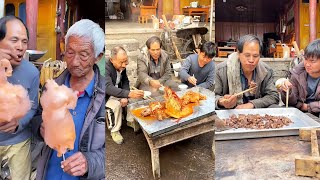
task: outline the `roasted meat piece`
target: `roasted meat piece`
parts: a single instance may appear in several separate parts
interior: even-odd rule
[[[234,128],[241,128],[260,129],[269,129],[282,128],[280,127],[286,126],[293,122],[288,118],[283,116],[275,116],[269,115],[267,114],[263,116],[256,114],[251,114],[247,115],[243,114],[240,114],[237,116],[233,114],[228,119],[224,119],[226,126],[228,126]]]
[[[192,108],[188,106],[184,106],[182,101],[173,90],[167,87],[165,87],[165,96],[164,94],[165,102],[165,112],[170,116],[178,119],[181,118],[185,117],[193,113],[193,109]]]
[[[185,93],[181,99],[182,99],[183,105],[185,105],[191,103],[197,103],[201,100],[206,100],[206,96],[203,95],[198,92],[189,91]]]

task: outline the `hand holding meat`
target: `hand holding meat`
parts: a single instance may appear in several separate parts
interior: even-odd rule
[[[158,89],[162,86],[161,85],[159,81],[157,80],[150,80],[150,82],[149,82],[151,87]]]
[[[63,85],[59,86],[54,80],[47,80],[45,87],[46,87],[46,90],[41,97],[40,102],[43,108],[42,116],[43,122],[44,135],[44,139],[47,145],[58,152],[58,157],[65,153],[68,149],[72,150],[74,147],[74,143],[76,136],[75,131],[75,127],[71,113],[70,114],[69,109],[75,109],[77,102],[77,96],[78,92],[71,89]]]
[[[237,97],[234,95],[227,95],[229,94],[223,96],[223,97],[219,99],[218,104],[219,105],[224,107],[228,109],[235,107],[237,103]]]
[[[281,78],[277,80],[275,84],[277,89],[278,89],[285,92],[291,88],[292,86],[292,85],[289,80],[284,78]]]
[[[128,96],[130,98],[142,98],[144,95],[144,91],[142,90],[134,90],[130,91],[130,92]]]
[[[13,132],[19,124],[18,121],[20,119],[31,109],[31,104],[30,100],[28,96],[28,92],[20,85],[13,85],[7,81],[7,76],[12,76],[12,68],[10,62],[6,59],[2,59],[0,62],[0,131],[5,132]]]

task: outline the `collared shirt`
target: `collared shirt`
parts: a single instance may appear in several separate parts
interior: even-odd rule
[[[241,66],[240,67],[240,76],[242,88],[243,91],[249,88],[250,82],[248,82],[248,80],[245,76],[243,72],[243,70]],[[247,92],[243,94],[243,102],[244,104],[249,102],[249,101],[254,99],[255,98],[254,94],[249,93],[251,92]],[[252,81],[255,81],[256,79],[256,70],[254,70],[253,73],[252,77]]]
[[[121,80],[121,76],[122,70],[121,72],[117,71],[116,70],[117,75],[116,82],[115,86],[118,87],[119,87],[119,84]]]
[[[65,157],[66,159],[72,155],[79,151],[80,141],[80,135],[86,115],[87,109],[94,92],[94,85],[95,79],[94,77],[86,88],[84,92],[79,92],[78,97],[77,104],[74,110],[69,110],[72,115],[73,119],[75,125],[76,137],[74,145],[74,149],[69,151],[65,153]],[[72,176],[64,172],[62,168],[61,167],[61,163],[64,159],[61,157],[57,157],[57,151],[53,149],[51,156],[49,160],[48,165],[46,176],[45,180],[78,180],[81,178],[79,177]],[[70,87],[70,74],[66,79],[64,84],[68,87]]]
[[[156,79],[160,79],[161,75],[160,77],[160,72],[161,66],[160,68],[161,61],[159,56],[159,58],[157,64],[155,62],[153,58],[151,56],[150,58],[150,75],[153,79],[158,80]]]

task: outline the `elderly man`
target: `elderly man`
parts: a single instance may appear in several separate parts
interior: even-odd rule
[[[305,49],[304,53],[305,52],[304,56],[305,60],[297,65],[294,69],[290,71],[291,76],[290,80],[286,80],[281,83],[280,86],[282,100],[285,102],[286,96],[286,91],[290,90],[289,91],[289,105],[297,108],[305,112],[309,112],[319,117],[320,110],[320,106],[319,102],[320,98],[320,83],[319,85],[320,77],[320,39],[317,39],[309,44]]]
[[[233,108],[242,109],[263,108],[278,104],[279,100],[278,94],[273,81],[273,71],[264,63],[259,61],[262,50],[262,43],[259,38],[253,35],[245,35],[238,40],[237,47],[238,51],[230,55],[226,61],[217,65],[215,81],[216,105],[216,109],[224,108],[228,109]],[[254,87],[256,88],[251,91],[247,92],[241,95],[237,96],[235,94]]]
[[[12,179],[26,180],[30,179],[31,167],[30,139],[31,133],[29,126],[29,122],[35,114],[37,109],[38,103],[39,73],[39,72],[32,63],[22,58],[27,48],[28,38],[28,32],[26,27],[21,20],[13,16],[6,16],[0,19],[0,59],[8,59],[13,67],[13,72],[11,77],[8,77],[8,82],[21,85],[28,91],[28,95],[32,103],[32,108],[24,117],[18,120],[13,120],[7,123],[0,123],[0,163],[3,158],[8,158],[9,167]]]
[[[189,55],[183,63],[181,70],[179,74],[182,82],[188,85],[188,87],[198,86],[201,87],[208,89],[213,89],[214,83],[215,65],[213,60],[212,60],[215,55],[215,44],[212,42],[206,42],[200,46],[200,50],[199,54],[195,54]]]
[[[106,60],[106,97],[107,101],[106,105],[108,114],[109,117],[107,119],[109,127],[107,128],[111,129],[111,135],[114,142],[118,144],[122,144],[123,138],[120,132],[121,127],[122,123],[122,109],[127,106],[128,102],[128,98],[143,98],[144,92],[140,90],[134,90],[130,91],[129,85],[129,81],[126,72],[126,67],[128,64],[128,57],[126,52],[123,47],[117,46],[112,49],[111,54],[111,58]],[[134,128],[134,130],[137,126],[132,118],[127,118],[128,121],[128,125]]]
[[[64,58],[67,64],[67,68],[56,80],[57,84],[61,85],[63,84],[70,88],[79,92],[76,108],[70,112],[73,114],[73,119],[75,126],[76,137],[73,150],[65,153],[65,160],[61,157],[57,157],[57,151],[45,145],[38,162],[36,179],[55,180],[59,179],[63,180],[96,179],[105,179],[105,87],[105,80],[100,74],[98,66],[95,63],[103,56],[104,42],[104,32],[98,25],[90,20],[84,19],[77,22],[70,27],[66,35],[66,50]],[[41,124],[40,132],[42,137],[46,129]],[[33,127],[39,129],[39,127]]]
[[[165,51],[161,49],[161,41],[159,37],[153,36],[146,41],[146,47],[143,48],[142,53],[138,56],[137,69],[138,74],[138,78],[136,86],[140,89],[151,91],[153,97],[159,95],[158,90],[162,85],[170,87],[176,90],[178,85],[173,81],[171,79],[172,72],[169,57],[165,52]]]

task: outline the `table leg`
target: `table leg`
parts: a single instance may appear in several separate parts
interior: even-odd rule
[[[157,148],[150,148],[151,152],[152,167],[152,171],[153,173],[154,179],[160,179],[160,168],[159,153],[159,149]]]
[[[215,160],[215,134],[213,135],[212,148],[212,155],[214,162]]]

